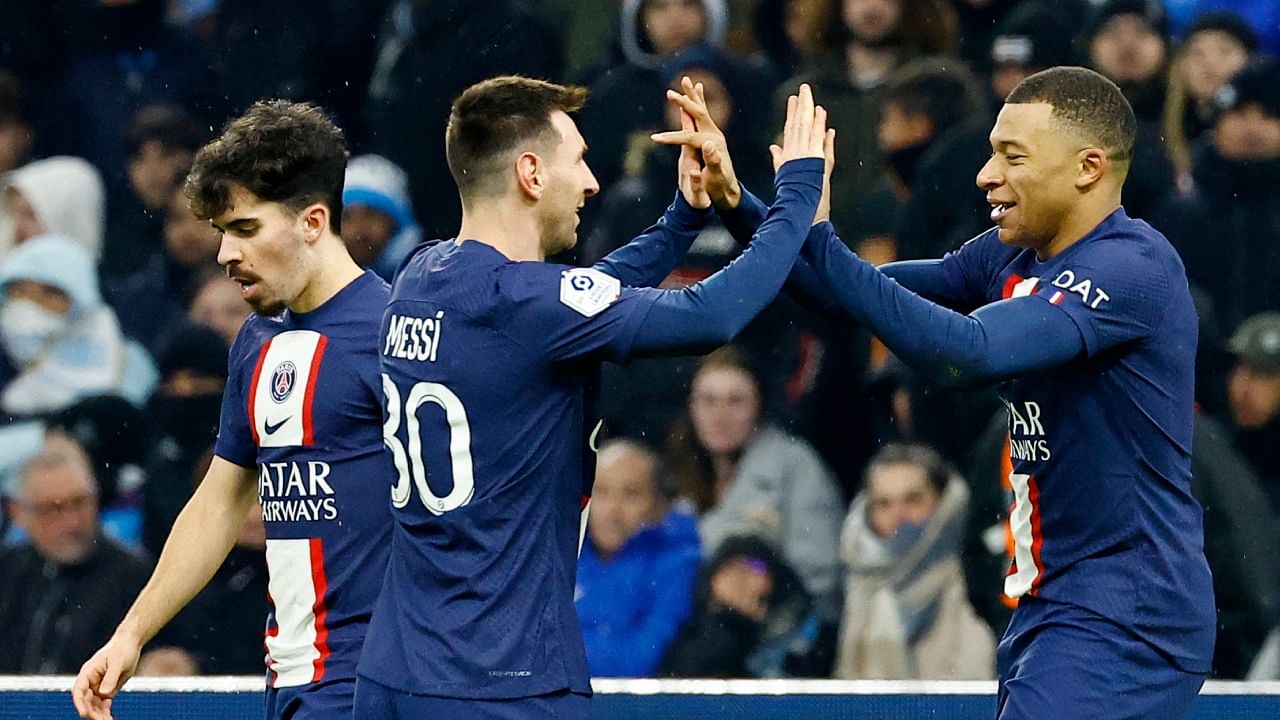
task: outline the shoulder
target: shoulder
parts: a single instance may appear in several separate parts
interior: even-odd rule
[[[779,472],[787,473],[798,468],[815,469],[825,473],[825,467],[817,453],[805,440],[785,432],[775,426],[769,425],[762,428],[756,435],[747,451],[755,459],[750,465],[766,465]],[[810,473],[802,473],[794,478],[802,482]],[[748,462],[745,458],[742,464],[749,466]]]
[[[498,271],[497,288],[499,296],[505,300],[525,308],[550,310],[559,313],[571,311],[584,317],[594,317],[620,298],[622,287],[620,280],[600,270],[537,262],[508,263]]]

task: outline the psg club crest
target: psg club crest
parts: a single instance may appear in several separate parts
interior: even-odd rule
[[[290,361],[284,361],[275,368],[271,377],[271,397],[277,403],[283,403],[290,395],[294,387],[297,371],[296,366]]]

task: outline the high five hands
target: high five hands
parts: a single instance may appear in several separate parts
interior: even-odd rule
[[[713,202],[718,209],[736,209],[741,197],[741,191],[727,147],[725,136],[710,115],[701,83],[694,84],[687,76],[681,79],[681,93],[669,88],[666,96],[681,112],[681,130],[658,133],[650,136],[655,143],[681,146],[679,173],[680,186],[690,204],[703,209]],[[828,220],[830,213],[830,179],[835,163],[834,148],[835,130],[827,128],[827,109],[815,104],[810,86],[802,83],[797,94],[788,97],[786,117],[780,145],[769,146],[775,172],[788,160],[803,158],[825,158],[824,185],[814,224]]]

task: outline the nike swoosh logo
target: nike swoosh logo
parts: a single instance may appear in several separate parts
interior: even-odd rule
[[[290,420],[292,416],[288,416],[283,420],[277,423],[271,423],[268,419],[265,423],[265,431],[267,435],[273,434],[278,430],[286,423]]]

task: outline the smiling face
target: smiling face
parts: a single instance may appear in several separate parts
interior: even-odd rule
[[[210,221],[220,234],[220,245],[217,258],[231,279],[240,285],[241,296],[258,315],[276,316],[301,295],[311,274],[307,242],[300,213],[291,212],[283,204],[263,201],[241,187],[233,186],[228,209]]]
[[[563,111],[554,111],[551,116],[551,124],[559,134],[560,142],[549,149],[541,159],[540,172],[544,172],[544,189],[537,202],[536,210],[541,246],[545,255],[552,255],[571,248],[576,244],[579,220],[578,213],[583,206],[586,198],[595,195],[599,190],[599,184],[585,161],[586,143],[573,120]]]
[[[993,154],[977,175],[977,185],[987,192],[987,200],[992,206],[991,219],[999,228],[999,239],[1005,244],[1041,250],[1054,240],[1081,196],[1077,184],[1080,168],[1080,154],[1085,150],[1077,135],[1052,120],[1053,106],[1047,103],[1004,104],[990,135]]]

